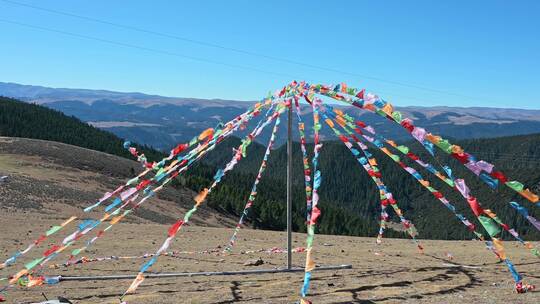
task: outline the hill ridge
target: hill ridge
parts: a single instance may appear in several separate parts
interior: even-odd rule
[[[228,121],[250,106],[253,102],[230,100],[181,97],[168,97],[138,93],[127,93],[84,89],[80,91],[76,89],[57,89],[41,87],[36,94],[34,87],[16,84],[8,84],[0,82],[0,94],[45,105],[98,127],[111,132],[122,138],[129,138],[142,144],[146,144],[161,150],[170,150],[176,143],[187,141],[207,128],[212,127],[221,122]],[[479,107],[458,107],[438,106],[432,107],[410,106],[397,106],[404,116],[416,119],[416,124],[445,137],[463,139],[473,137],[477,138],[536,133],[540,133],[540,110]],[[382,119],[376,115],[342,105],[349,113],[360,118],[373,125],[383,123]],[[404,140],[408,135],[401,128],[390,126],[381,131],[386,136]],[[276,138],[279,145],[284,142],[285,131],[283,127]],[[311,123],[310,110],[306,108],[304,119],[307,124]],[[323,129],[321,136],[332,137],[333,134]]]

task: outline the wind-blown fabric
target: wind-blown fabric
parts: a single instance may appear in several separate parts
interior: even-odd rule
[[[240,218],[231,237],[227,246],[225,247],[224,252],[230,252],[236,241],[238,233],[243,225],[244,219],[247,215],[249,210],[254,202],[257,196],[257,187],[259,183],[266,168],[269,156],[273,148],[277,131],[278,131],[280,123],[280,117],[278,116],[275,121],[274,127],[271,134],[262,162],[259,169],[251,191],[250,195],[246,204],[245,205]]]
[[[405,129],[433,155],[433,148],[436,147],[455,158],[492,188],[497,188],[500,184],[504,184],[531,202],[536,204],[540,201],[540,197],[532,192],[519,181],[510,181],[503,172],[495,169],[493,165],[483,160],[479,160],[471,154],[464,151],[460,146],[452,144],[447,140],[439,136],[427,132],[425,129],[415,126],[413,120],[407,118],[403,118],[401,113],[394,110],[393,106],[375,94],[367,93],[363,90],[359,90],[348,86],[343,83],[332,87],[318,84],[312,85],[305,83],[295,84],[295,86],[302,92],[307,91],[311,94],[316,93],[341,101],[348,103],[356,107],[373,112],[390,120],[397,123]]]
[[[469,154],[465,153],[461,147],[452,144],[438,136],[428,133],[424,129],[415,127],[410,119],[403,119],[401,113],[394,111],[392,105],[373,94],[366,94],[364,90],[359,91],[344,84],[334,86],[312,85],[304,82],[300,83],[295,82],[291,84],[301,95],[312,97],[317,93],[337,100],[346,102],[356,107],[371,111],[399,124],[410,132],[412,136],[420,142],[430,154],[434,155],[434,147],[436,146],[457,159],[492,188],[496,188],[499,181],[503,181],[506,185],[533,203],[538,203],[538,197],[527,189],[519,182],[515,181],[509,182],[502,172],[494,170],[494,166],[484,161],[478,161]],[[515,230],[506,225],[490,210],[482,209],[476,199],[463,194],[475,214],[480,211],[484,214],[477,217],[492,239],[493,247],[505,261],[516,282],[516,291],[523,292],[535,287],[521,283],[521,279],[517,280],[518,276],[513,265],[506,257],[502,243],[496,236],[500,232],[496,224],[500,225],[505,230],[509,232],[535,254],[535,249],[521,239]],[[451,172],[444,166],[444,171],[451,177],[444,181],[451,185],[455,182]],[[444,175],[439,173],[440,177]]]
[[[139,154],[137,150],[133,147],[130,147],[130,142],[125,142],[124,147],[132,154],[147,168],[137,176],[131,179],[125,184],[118,187],[112,192],[107,192],[95,203],[83,209],[87,213],[99,206],[104,202],[122,192],[121,198],[115,198],[113,204],[109,205],[106,212],[116,206],[129,197],[129,195],[123,191],[126,187],[134,184],[138,182],[140,178],[151,172],[152,169],[159,169],[159,164],[171,159],[180,153],[188,147],[192,146],[198,142],[196,138],[188,144],[179,144],[176,148],[172,150],[170,156],[157,163],[155,163],[150,166],[145,157],[144,154]],[[0,269],[1,269],[14,264],[18,258],[28,253],[32,249],[43,242],[50,236],[61,230],[70,223],[75,221],[77,219],[76,215],[72,217],[60,225],[54,226],[24,249],[17,252],[0,265]],[[258,105],[256,105],[249,109],[243,114],[237,117],[246,117],[255,112],[258,111]]]
[[[527,209],[516,202],[510,202],[511,207],[515,209],[518,213],[528,220],[536,229],[540,231],[540,221],[537,220],[537,219],[530,215]]]
[[[145,196],[129,210],[124,211],[124,213],[113,218],[107,230],[123,218],[127,215],[135,210],[146,201],[154,195],[179,174],[186,170],[194,161],[199,159],[206,153],[214,148],[216,144],[223,140],[223,138],[231,134],[250,119],[257,115],[263,106],[268,107],[272,104],[272,99],[268,99],[264,104],[259,103],[234,119],[226,124],[224,128],[214,132],[205,131],[203,135],[199,136],[197,140],[192,140],[189,146],[193,146],[198,143],[198,139],[205,140],[205,143],[199,145],[184,156],[180,156],[168,166],[163,168],[167,161],[176,156],[173,152],[168,157],[152,166],[157,171],[155,175],[152,179],[139,181],[139,177],[143,175],[144,172],[127,182],[126,185],[121,186],[111,193],[106,193],[97,203],[88,207],[83,211],[88,212],[115,195],[120,195],[106,209],[110,210],[129,197],[138,191],[142,191]],[[10,284],[16,284],[21,277],[30,275],[32,270],[38,265],[40,270],[45,264],[56,257],[62,252],[102,223],[112,215],[118,214],[122,208],[130,204],[123,203],[116,211],[111,214],[107,213],[99,220],[87,220],[80,224],[78,229],[64,239],[62,243],[53,246],[44,252],[43,256],[27,263],[23,269],[11,276]],[[84,247],[72,252],[71,259],[95,242],[106,230],[99,232],[97,236],[88,242]],[[151,187],[155,182],[161,180],[164,176],[168,176],[161,185],[153,189]],[[136,184],[137,191],[125,190],[125,186],[133,185]],[[178,147],[172,151],[181,151]],[[37,278],[43,280],[42,275]],[[212,133],[213,137],[208,138]]]
[[[321,214],[318,204],[319,199],[318,190],[321,184],[321,173],[318,169],[318,160],[320,151],[322,147],[322,143],[320,141],[319,132],[321,128],[319,113],[319,107],[322,101],[318,99],[314,99],[312,102],[313,117],[314,145],[312,164],[313,170],[313,176],[311,200],[311,212],[308,212],[307,225],[306,254],[305,268],[304,281],[301,290],[301,303],[307,303],[306,297],[309,288],[311,277],[311,273],[316,265],[313,256],[313,243],[316,223]]]
[[[479,240],[485,241],[484,237],[481,233],[477,232],[475,226],[466,217],[461,214],[457,213],[456,209],[452,203],[447,199],[446,199],[442,193],[430,185],[429,181],[425,180],[421,174],[413,168],[408,166],[396,155],[390,152],[386,147],[383,146],[379,143],[373,145],[384,153],[410,175],[414,177],[419,183],[431,193],[459,219]],[[351,130],[355,126],[351,122],[347,121],[342,125],[343,129],[348,133],[350,137],[360,145],[362,145],[358,137],[355,136]],[[355,128],[357,134],[365,138],[367,137],[357,128]],[[486,241],[486,244],[487,248],[493,251],[493,247],[490,242]],[[336,109],[337,117],[339,117],[341,111]]]
[[[306,197],[306,222],[309,223],[311,218],[312,197],[311,174],[309,159],[306,146],[305,125],[302,119],[298,96],[296,96],[295,100],[295,111],[297,118],[298,128],[300,139],[300,143],[302,154],[302,158],[304,178],[304,185]]]
[[[283,102],[276,103],[276,108],[271,115],[267,115],[267,116],[260,125],[259,123],[252,132],[245,137],[240,146],[236,149],[233,157],[221,172],[220,174],[216,174],[215,179],[211,186],[205,189],[195,197],[195,205],[184,215],[183,219],[179,219],[168,231],[168,236],[156,252],[153,258],[141,266],[136,277],[126,291],[123,293],[122,298],[129,294],[134,293],[138,287],[144,280],[144,274],[152,265],[156,263],[159,256],[168,249],[172,241],[183,226],[184,224],[188,223],[191,217],[197,210],[200,205],[205,201],[207,196],[218,184],[226,173],[228,171],[232,170],[241,159],[246,157],[246,152],[247,148],[256,137],[261,134],[262,130],[282,113],[287,108]],[[272,109],[271,107],[267,114],[271,113]]]
[[[350,127],[354,128],[361,133],[360,129],[364,130],[373,135],[375,139],[362,134],[364,138],[380,148],[385,154],[389,155],[395,161],[401,159],[396,155],[392,156],[390,151],[387,148],[383,147],[383,142],[385,142],[420,165],[429,172],[437,177],[458,192],[469,202],[468,198],[471,196],[470,190],[464,186],[465,181],[463,180],[458,184],[455,183],[455,177],[451,175],[451,171],[448,167],[443,166],[444,171],[452,177],[451,179],[446,177],[431,164],[421,160],[420,157],[412,153],[408,147],[404,145],[399,146],[393,141],[387,139],[376,133],[374,128],[360,121],[354,121],[350,116],[342,115],[343,119],[346,120]],[[510,233],[513,237],[530,250],[533,255],[540,257],[540,252],[530,243],[523,240],[519,235],[516,230],[505,224],[491,211],[488,209],[486,215],[493,219],[497,223],[506,231]],[[433,188],[430,185],[428,181],[423,181],[422,183],[430,192],[435,193]],[[417,171],[415,178],[421,177]],[[407,169],[411,174],[411,169]],[[458,215],[459,219],[463,216]],[[433,194],[438,196],[441,194]]]
[[[536,256],[540,256],[538,250],[532,246],[529,242],[524,242],[519,236],[515,230],[510,228],[505,224],[490,210],[486,210],[482,209],[476,199],[471,196],[469,188],[465,184],[464,180],[460,179],[450,182],[434,169],[427,170],[442,179],[449,185],[455,185],[456,189],[464,196],[481,224],[489,234],[492,240],[486,242],[487,248],[491,250],[496,254],[504,261],[513,277],[516,281],[516,288],[521,289],[517,286],[522,286],[521,277],[509,259],[507,259],[502,242],[497,236],[502,230],[495,225],[498,224],[511,234]],[[389,150],[382,146],[380,140],[376,145],[386,154],[396,162],[401,162],[398,156],[392,154]],[[423,184],[427,189],[444,203],[442,194],[430,186],[426,180]],[[421,181],[422,177],[417,171],[405,168],[409,173]],[[461,215],[455,215],[466,225],[473,229],[474,226]],[[434,167],[423,162],[417,157],[411,157],[421,164],[425,169]],[[404,146],[400,146],[396,149],[411,156],[408,148]],[[363,124],[355,124],[364,126],[361,126],[372,134],[376,135],[374,129]],[[348,127],[355,127],[349,119]],[[455,213],[455,207],[447,205],[451,210]],[[482,235],[475,231],[476,236],[483,239]],[[360,132],[364,138],[370,138],[365,135]],[[400,163],[401,167],[405,166]],[[375,141],[371,140],[372,144]],[[338,113],[341,111],[334,111]],[[387,142],[394,142],[387,140]]]
[[[59,225],[56,225],[52,227],[26,247],[26,249],[19,251],[13,255],[0,265],[0,269],[4,268],[15,263],[15,262],[19,257],[24,255],[30,251],[34,247],[39,245],[43,242],[50,236],[56,233],[62,229],[70,223],[76,220],[78,217],[73,216],[68,219]]]
[[[424,251],[422,245],[416,240],[417,232],[412,222],[406,219],[398,205],[397,201],[382,180],[380,171],[377,166],[377,162],[366,146],[358,140],[358,138],[353,137],[353,139],[361,149],[364,156],[361,156],[359,151],[354,147],[347,137],[346,137],[336,128],[333,120],[323,110],[322,114],[328,126],[332,129],[334,133],[345,145],[364,169],[374,182],[380,191],[381,205],[381,223],[379,233],[377,240],[379,244],[382,240],[384,229],[388,222],[389,217],[385,210],[388,205],[392,206],[395,212],[398,216],[405,230],[410,236],[420,251]],[[336,119],[337,124],[344,126],[344,121],[340,119]]]

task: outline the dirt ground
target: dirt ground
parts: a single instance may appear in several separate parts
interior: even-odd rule
[[[418,253],[416,247],[408,240],[386,239],[383,244],[377,245],[374,238],[366,238],[317,235],[315,241],[315,258],[319,265],[352,264],[351,270],[314,271],[309,298],[315,303],[460,303],[464,301],[476,303],[540,303],[540,291],[517,295],[513,290],[512,279],[505,267],[478,241],[423,241],[425,254]],[[126,298],[129,303],[291,303],[298,299],[303,273],[274,274],[148,279],[138,288],[137,293]],[[240,231],[238,242],[231,254],[225,256],[212,254],[188,253],[175,257],[161,257],[150,272],[189,272],[276,268],[285,265],[286,255],[282,253],[245,253],[245,251],[285,246],[285,233],[251,230]],[[131,280],[66,282],[51,286],[41,286],[27,289],[15,288],[7,294],[9,303],[26,303],[43,299],[42,291],[50,298],[63,295],[76,303],[119,303],[119,297],[130,284]],[[92,257],[138,255],[155,251],[165,238],[168,226],[155,224],[120,224],[83,256]],[[1,255],[3,259],[54,223],[48,220],[31,223],[24,217],[10,216],[2,219],[2,232],[0,236]],[[200,251],[226,244],[233,229],[189,226],[180,232],[169,249],[183,251]],[[45,275],[88,275],[135,274],[145,259],[126,259],[75,265],[69,268],[45,269]],[[507,247],[508,254],[528,282],[540,285],[540,261],[516,244],[508,242]],[[295,266],[303,266],[305,253],[294,253],[293,262]],[[265,264],[258,266],[244,266],[246,260],[262,258]],[[293,246],[303,246],[305,234],[295,234]],[[0,278],[16,272],[22,265],[0,271]],[[46,248],[33,252],[38,255]],[[57,257],[57,263],[65,261]],[[450,252],[452,260],[447,257]]]

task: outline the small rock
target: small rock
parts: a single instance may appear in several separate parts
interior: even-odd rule
[[[259,259],[253,259],[247,260],[244,264],[244,266],[258,266],[264,264],[264,260],[261,258],[257,258]]]

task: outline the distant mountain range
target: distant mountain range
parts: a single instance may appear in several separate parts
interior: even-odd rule
[[[127,93],[99,90],[52,88],[0,82],[0,96],[11,97],[33,103],[41,104],[78,118],[96,127],[108,130],[123,138],[133,140],[165,151],[178,142],[187,141],[207,128],[231,119],[253,104],[252,102],[229,100],[168,97],[138,93]],[[434,133],[457,139],[493,137],[528,134],[540,132],[540,110],[470,107],[399,107],[398,109],[407,117],[413,118],[418,126],[422,126]],[[351,107],[348,112],[375,126],[384,125],[384,129],[379,126],[380,132],[396,139],[405,139],[408,134],[398,127],[387,123],[383,118]],[[328,131],[323,131],[323,136],[328,138],[332,135]],[[309,123],[309,109],[306,109],[306,118]],[[286,129],[281,128],[282,136]]]

